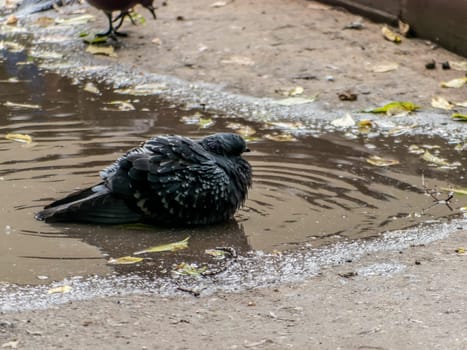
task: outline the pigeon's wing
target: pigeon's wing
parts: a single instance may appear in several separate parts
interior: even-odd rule
[[[214,156],[204,150],[198,143],[182,137],[172,136],[170,137],[158,137],[148,141],[141,147],[145,150],[131,151],[120,160],[111,175],[107,177],[106,182],[112,193],[121,195],[127,199],[128,205],[141,212],[147,217],[155,221],[170,222],[181,220],[185,223],[205,223],[223,220],[232,214],[232,210],[227,210],[228,205],[231,182],[226,172],[218,165]]]

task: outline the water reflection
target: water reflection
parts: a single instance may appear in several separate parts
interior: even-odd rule
[[[26,59],[22,54],[10,55],[0,68],[0,82],[13,76],[18,78],[18,83],[4,82],[0,83],[0,133],[24,133],[32,136],[33,144],[22,144],[0,139],[0,186],[2,191],[0,246],[0,281],[23,283],[39,283],[79,275],[137,272],[147,274],[169,274],[174,264],[195,262],[199,264],[223,264],[205,254],[205,250],[219,246],[232,246],[241,254],[251,249],[268,251],[294,249],[310,244],[316,247],[345,239],[370,238],[383,231],[407,227],[429,219],[438,219],[452,214],[445,206],[436,206],[424,215],[420,215],[422,209],[431,205],[431,198],[424,194],[421,178],[422,170],[428,186],[448,187],[465,185],[466,156],[453,152],[446,154],[450,161],[462,161],[462,166],[454,170],[445,170],[429,167],[420,157],[406,152],[409,144],[426,144],[439,145],[445,150],[453,149],[442,140],[423,137],[374,138],[369,140],[365,137],[350,141],[339,135],[326,135],[318,138],[305,133],[294,142],[274,142],[262,136],[279,131],[270,125],[246,122],[230,117],[200,112],[215,121],[215,125],[207,129],[181,122],[182,117],[193,115],[194,111],[180,109],[152,97],[143,98],[115,94],[104,86],[97,86],[103,94],[97,95],[83,90],[84,81],[73,84],[70,80],[39,72],[33,65],[16,65]],[[33,220],[34,213],[47,203],[77,189],[91,186],[98,181],[98,172],[127,150],[155,134],[176,134],[195,137],[219,131],[228,131],[231,122],[241,123],[257,130],[256,139],[250,142],[252,153],[247,156],[254,169],[254,186],[245,207],[240,210],[232,222],[208,227],[184,229],[180,228],[115,226],[108,227],[72,224],[50,225]],[[180,240],[191,236],[189,249],[150,255],[151,259],[137,265],[113,267],[106,264],[108,258],[124,256],[151,246]],[[376,168],[366,163],[365,158],[376,153],[397,158],[402,164],[390,169]],[[129,101],[136,107],[136,111],[126,112],[109,110],[107,103],[117,100]],[[37,104],[42,108],[32,110],[7,108],[4,101]]]

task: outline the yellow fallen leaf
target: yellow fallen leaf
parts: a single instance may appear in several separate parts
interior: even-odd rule
[[[375,108],[376,109],[367,110],[364,112],[375,113],[385,113],[388,115],[393,115],[398,114],[402,112],[411,112],[416,111],[416,110],[421,108],[422,107],[418,106],[411,102],[401,101],[396,101],[387,104],[381,107]]]
[[[405,38],[407,36],[410,30],[410,25],[406,23],[405,23],[399,19],[398,21],[398,25],[399,31]]]
[[[458,121],[462,121],[466,122],[467,120],[467,114],[455,113],[451,115],[451,119],[452,117],[453,119]]]
[[[90,21],[94,20],[95,17],[92,15],[86,14],[79,16],[65,19],[59,18],[55,18],[55,23],[59,24],[60,25],[67,25],[72,26],[80,24],[85,24]]]
[[[453,79],[447,82],[443,82],[441,83],[441,87],[446,88],[460,88],[464,86],[467,82],[467,78],[465,77],[461,78],[459,78]]]
[[[375,155],[373,155],[366,159],[367,163],[371,164],[372,165],[380,167],[384,167],[388,166],[395,165],[399,164],[399,161],[394,159],[385,159]]]
[[[465,252],[465,248],[461,247],[458,248],[454,251],[458,254],[464,254]]]
[[[302,97],[291,97],[279,100],[274,101],[276,104],[284,106],[289,106],[305,104],[314,102],[316,100],[316,96],[313,96],[308,98]]]
[[[226,251],[217,249],[207,249],[206,251],[205,249],[205,254],[212,256],[214,259],[219,260],[225,259],[226,253]]]
[[[357,124],[360,133],[369,133],[372,127],[373,127],[373,123],[371,120],[367,119],[361,119]]]
[[[147,253],[161,252],[168,251],[175,251],[184,249],[188,248],[188,242],[190,237],[188,237],[183,240],[178,242],[177,242],[161,245],[148,248],[141,251],[135,252],[132,254],[137,255]]]
[[[431,105],[432,107],[446,110],[450,110],[455,106],[443,97],[437,96],[435,97],[433,97],[431,101]]]
[[[381,31],[385,39],[395,43],[399,43],[402,41],[401,37],[394,32],[385,25],[385,26],[382,27]]]
[[[57,52],[51,51],[32,49],[34,50],[30,50],[29,55],[30,56],[36,58],[38,58],[44,60],[58,60],[63,58],[63,54]]]
[[[12,15],[10,15],[5,22],[6,25],[16,25],[18,21],[18,18],[16,16]]]
[[[5,136],[6,139],[18,142],[29,144],[32,142],[32,137],[26,134],[18,134],[10,133]]]
[[[382,64],[374,66],[370,69],[373,72],[378,73],[382,73],[398,69],[399,66],[398,63],[385,63],[387,64]]]
[[[94,55],[103,55],[113,57],[118,57],[113,46],[90,45],[89,44],[85,51]]]
[[[334,120],[330,121],[333,126],[340,127],[350,127],[355,125],[355,121],[350,113],[346,113],[344,117],[338,118]]]
[[[42,17],[37,18],[37,19],[35,22],[36,25],[43,27],[47,27],[53,24],[54,23],[54,19],[51,17],[42,16]]]
[[[222,7],[226,5],[227,5],[227,1],[217,1],[213,3],[208,7],[210,7],[217,8]]]
[[[449,61],[449,66],[450,64],[451,69],[461,71],[467,71],[467,61]]]
[[[228,64],[232,64],[250,66],[255,64],[255,63],[251,58],[242,56],[232,56],[228,58],[220,61],[222,62],[220,63]]]
[[[7,348],[16,349],[18,348],[19,340],[13,340],[15,341],[11,341],[1,344],[1,348],[5,348],[5,349]]]
[[[122,256],[124,257],[114,258],[110,258],[107,262],[107,264],[114,265],[123,265],[134,264],[140,262],[144,260],[145,259],[140,257],[126,256]]]
[[[7,107],[18,109],[40,109],[41,107],[40,105],[34,104],[28,104],[16,103],[8,101],[4,103],[4,106]]]
[[[55,294],[62,293],[60,294],[69,293],[72,289],[72,287],[68,285],[65,285],[61,286],[49,289],[47,292],[49,294]]]

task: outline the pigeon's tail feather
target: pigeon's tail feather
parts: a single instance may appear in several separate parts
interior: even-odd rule
[[[136,222],[141,220],[141,215],[129,208],[123,199],[117,197],[111,194],[109,190],[103,186],[95,186],[97,187],[87,189],[74,193],[67,197],[52,203],[36,214],[35,219],[48,222],[84,222],[102,224],[118,224],[132,222]]]

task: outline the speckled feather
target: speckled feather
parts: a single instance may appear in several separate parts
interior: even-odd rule
[[[245,142],[238,134],[220,133],[206,137],[198,142],[181,136],[160,136],[146,141],[143,145],[128,152],[100,173],[103,182],[95,187],[73,194],[48,206],[41,212],[36,215],[36,219],[50,221],[84,221],[100,223],[117,223],[139,221],[172,224],[208,224],[228,220],[245,201],[248,189],[251,185],[251,166],[240,155],[247,150]]]

